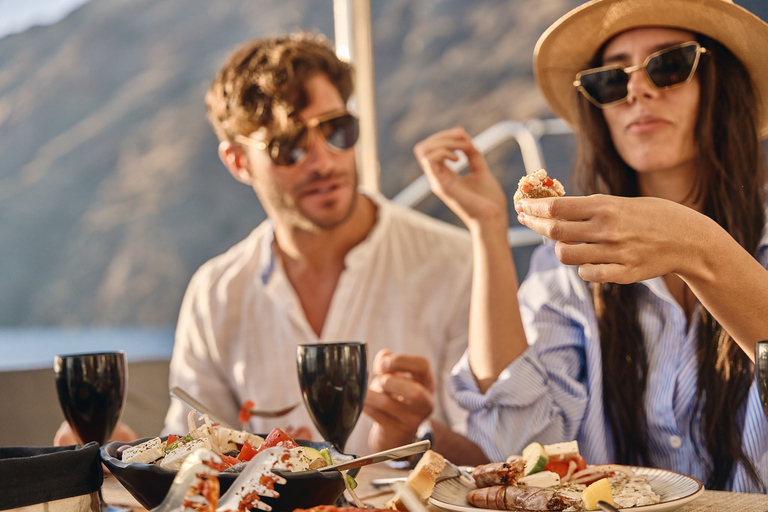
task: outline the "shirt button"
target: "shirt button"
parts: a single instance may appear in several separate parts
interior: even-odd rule
[[[673,435],[669,437],[669,442],[670,446],[674,449],[678,449],[682,446],[683,442],[683,441],[680,436],[675,435]]]

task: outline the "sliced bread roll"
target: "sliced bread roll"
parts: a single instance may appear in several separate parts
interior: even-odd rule
[[[422,501],[426,501],[431,494],[434,487],[436,478],[445,469],[446,463],[445,458],[437,452],[431,450],[427,450],[415,467],[409,474],[406,480],[406,484]],[[409,512],[398,493],[384,506],[390,509],[405,512]]]
[[[547,176],[547,172],[542,168],[530,174],[522,177],[519,181],[518,188],[513,197],[513,202],[516,203],[523,198],[532,198],[555,197],[563,196],[565,193],[563,185],[557,180]]]

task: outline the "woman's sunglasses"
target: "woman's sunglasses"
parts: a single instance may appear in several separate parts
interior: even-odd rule
[[[689,82],[694,75],[702,53],[706,53],[706,49],[700,46],[698,42],[693,41],[676,45],[650,54],[641,65],[625,67],[615,64],[586,70],[578,73],[573,84],[587,99],[599,108],[604,108],[621,103],[627,100],[630,74],[639,70],[643,70],[650,81],[657,89],[663,90]]]
[[[268,141],[259,141],[252,138],[238,135],[234,138],[237,142],[253,146],[262,150],[267,150],[270,157],[275,164],[281,166],[289,166],[298,163],[305,157],[312,142],[312,133],[318,132],[329,148],[340,152],[352,148],[358,139],[359,131],[358,119],[346,110],[337,110],[303,121],[298,130],[289,135],[283,135],[277,136]]]

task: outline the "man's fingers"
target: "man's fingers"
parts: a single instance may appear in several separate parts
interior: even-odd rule
[[[405,354],[396,354],[389,351],[382,351],[375,357],[373,368],[374,374],[401,374],[401,377],[408,376],[422,386],[428,391],[433,392],[436,387],[435,377],[432,371],[428,360],[424,357]]]
[[[409,429],[419,424],[425,419],[431,415],[433,409],[433,405],[431,401],[425,404],[418,406],[414,406],[398,399],[387,393],[374,392],[367,393],[363,411],[378,423],[386,425],[395,425],[399,428]]]
[[[380,385],[383,393],[391,397],[395,400],[411,408],[431,407],[432,402],[431,391],[407,376],[401,376],[397,374],[384,374],[378,377],[378,382]]]

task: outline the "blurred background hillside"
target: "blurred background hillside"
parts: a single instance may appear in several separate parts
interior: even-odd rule
[[[232,179],[217,159],[217,142],[204,117],[203,94],[228,52],[247,39],[303,29],[333,35],[332,0],[90,0],[53,25],[37,26],[0,38],[0,327],[35,326],[66,327],[173,326],[187,281],[198,266],[240,240],[265,217],[252,190]],[[460,124],[474,135],[500,121],[552,117],[535,87],[531,67],[532,47],[545,28],[580,0],[373,0],[372,5],[382,194],[392,197],[420,174],[411,152],[415,143],[437,130]],[[524,170],[516,147],[512,142],[492,152],[491,163],[510,190]],[[559,177],[567,174],[572,148],[569,135],[543,140],[548,168]],[[451,222],[457,222],[433,196],[420,203],[417,208]],[[767,19],[765,0],[736,1]],[[0,20],[9,4],[0,2]]]

